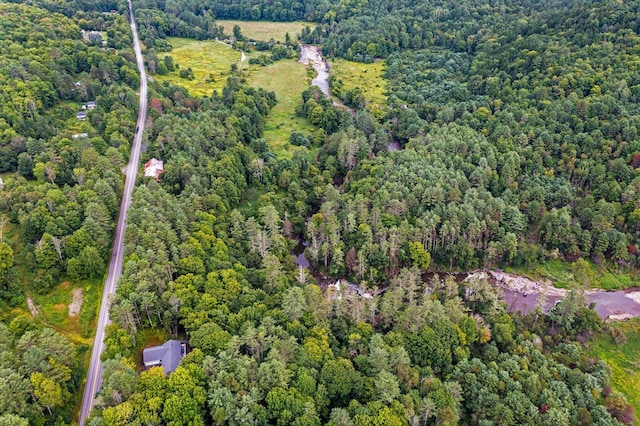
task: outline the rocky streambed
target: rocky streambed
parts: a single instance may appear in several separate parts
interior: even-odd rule
[[[311,84],[319,88],[325,96],[330,97],[328,77],[330,68],[328,62],[322,57],[320,48],[316,46],[302,44],[300,47],[301,51],[300,55],[299,62],[307,65],[311,64],[314,69],[317,73],[316,77],[312,79]]]
[[[503,293],[503,299],[508,303],[509,311],[527,313],[535,309],[539,305],[547,312],[560,300],[568,295],[568,290],[553,287],[549,282],[534,281],[524,277],[498,271],[480,272],[486,275],[490,283],[500,288]],[[611,321],[617,321],[640,317],[640,287],[634,287],[622,290],[610,291],[599,289],[590,289],[585,291],[588,303],[594,303],[596,311],[601,318]]]

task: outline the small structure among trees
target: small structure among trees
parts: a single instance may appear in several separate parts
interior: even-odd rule
[[[147,162],[144,167],[145,169],[144,175],[148,177],[154,177],[158,182],[160,174],[164,171],[163,166],[163,161],[153,158]]]
[[[169,340],[160,346],[149,347],[143,350],[143,362],[146,369],[157,366],[162,366],[166,375],[176,370],[182,358],[186,355],[187,349],[186,344],[176,340]]]

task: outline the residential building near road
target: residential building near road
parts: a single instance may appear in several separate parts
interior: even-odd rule
[[[147,177],[154,177],[158,182],[160,174],[163,172],[163,161],[153,158],[147,162],[144,167],[145,170],[144,175]]]
[[[169,374],[177,368],[181,360],[186,354],[187,348],[185,343],[175,340],[169,340],[162,345],[146,348],[143,351],[143,362],[146,369],[149,369],[156,366],[162,366],[164,370],[165,374]]]

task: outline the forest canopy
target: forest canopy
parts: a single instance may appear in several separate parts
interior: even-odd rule
[[[216,18],[309,22],[295,42],[322,44],[324,55],[359,62],[386,61],[387,103],[373,117],[360,97],[345,109],[312,87],[303,93],[295,113],[315,130],[288,134],[290,156],[276,156],[264,139],[266,119],[279,101],[273,92],[253,87],[240,66],[231,69],[224,89],[198,98],[179,85],[151,80],[143,159],[162,158],[166,167],[158,180],[139,177],[126,227],[124,270],[111,306],[103,356],[103,380],[89,426],[212,424],[340,425],[523,424],[634,424],[634,410],[619,391],[611,388],[611,371],[605,362],[588,356],[583,345],[595,334],[609,330],[576,287],[545,316],[541,305],[525,316],[508,310],[499,290],[480,275],[463,280],[447,273],[499,267],[529,268],[555,258],[577,267],[589,261],[601,270],[634,274],[638,265],[640,214],[639,68],[638,4],[608,1],[493,2],[333,1],[145,1],[133,2],[150,73],[162,68],[159,53],[170,51],[170,35],[202,40],[225,36]],[[75,344],[27,314],[14,314],[30,294],[49,294],[61,280],[100,277],[108,260],[126,159],[135,130],[138,80],[124,2],[34,2],[30,5],[0,3],[0,80],[4,105],[0,113],[0,171],[7,172],[0,207],[17,238],[0,243],[0,285],[4,314],[0,329],[0,424],[71,424],[73,397],[79,391],[85,343]],[[140,352],[151,336],[188,341],[189,353],[169,376],[160,368],[140,369]],[[83,39],[81,30],[103,32],[105,44]],[[75,114],[91,100],[97,105],[80,122]],[[302,251],[309,266],[293,263]]]

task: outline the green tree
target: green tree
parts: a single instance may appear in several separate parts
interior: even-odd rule
[[[387,371],[381,371],[375,379],[375,386],[379,399],[386,403],[389,403],[399,396],[400,390],[397,378],[391,373]]]
[[[30,380],[33,387],[33,393],[38,403],[47,408],[49,415],[53,414],[52,409],[63,405],[65,401],[63,390],[60,384],[54,380],[45,376],[41,372],[36,372],[30,375]]]
[[[138,377],[135,370],[127,359],[118,357],[104,361],[103,366],[104,370],[103,377],[103,383],[101,392],[102,398],[102,403],[109,406],[116,406],[127,400],[135,392],[138,381]]]
[[[325,386],[329,397],[335,406],[344,406],[351,398],[358,399],[363,389],[363,381],[360,373],[355,370],[350,360],[342,358],[335,360],[331,360],[325,363],[321,370],[319,382]]]
[[[105,266],[103,261],[97,248],[90,246],[83,248],[78,256],[78,260],[80,268],[79,271],[73,271],[74,274],[78,274],[78,277],[83,278],[91,278],[100,276],[104,272]]]
[[[0,282],[3,282],[9,269],[13,266],[14,259],[13,256],[13,250],[8,244],[4,242],[0,242]]]
[[[429,252],[425,250],[423,244],[419,242],[408,242],[410,257],[414,265],[423,270],[427,270],[429,267],[431,261],[431,257]]]
[[[0,426],[28,426],[29,424],[28,420],[19,416],[12,414],[5,414],[0,416]]]
[[[293,321],[300,319],[307,308],[306,298],[303,290],[299,287],[291,287],[286,293],[283,298],[282,303],[282,307],[284,311],[292,322]]]

